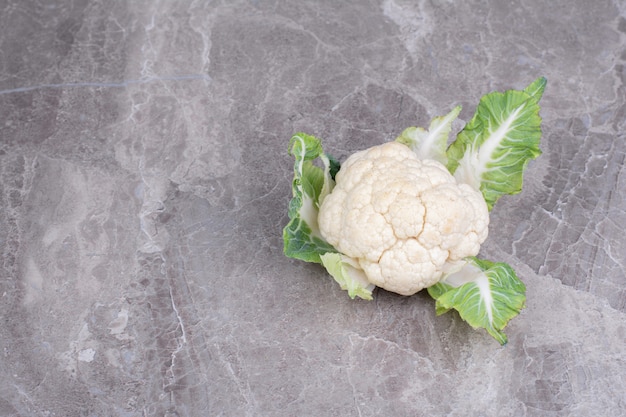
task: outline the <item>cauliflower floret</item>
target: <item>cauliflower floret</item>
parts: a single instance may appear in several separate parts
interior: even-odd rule
[[[372,284],[403,295],[411,295],[438,282],[441,278],[446,265],[468,256],[475,256],[487,236],[489,219],[487,206],[480,192],[465,184],[459,184],[441,163],[431,160],[419,160],[415,153],[405,145],[397,142],[389,142],[354,154],[345,161],[337,175],[335,188],[324,200],[320,208],[318,219],[321,235],[340,252],[356,260]]]

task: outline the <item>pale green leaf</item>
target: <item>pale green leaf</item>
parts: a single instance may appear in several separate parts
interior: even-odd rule
[[[335,248],[326,242],[320,234],[317,218],[320,205],[326,195],[330,193],[334,184],[331,171],[339,169],[333,165],[338,163],[324,154],[320,140],[312,136],[297,132],[290,141],[290,151],[294,158],[294,176],[292,184],[292,192],[293,196],[289,204],[288,216],[290,220],[283,230],[284,252],[286,256],[310,262],[321,263],[320,255],[329,252],[336,252]],[[323,161],[324,169],[314,165],[312,161],[319,158]]]
[[[341,289],[348,291],[348,294],[353,300],[356,296],[366,300],[372,300],[372,290],[376,287],[368,281],[364,272],[355,260],[343,254],[331,252],[321,255],[321,261],[329,273],[340,285]]]
[[[412,149],[421,160],[428,159],[435,160],[445,165],[447,161],[446,151],[448,138],[451,131],[453,121],[457,118],[461,110],[461,106],[457,106],[445,116],[439,116],[432,119],[428,130],[418,127],[409,127],[395,140],[406,145]]]

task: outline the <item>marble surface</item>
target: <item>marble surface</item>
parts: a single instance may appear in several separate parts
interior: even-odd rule
[[[0,7],[0,317],[0,416],[626,416],[626,170],[626,3],[619,0],[498,1],[494,0],[236,1],[6,1]],[[286,224],[292,163],[286,148],[291,134],[300,130],[324,138],[326,149],[341,159],[354,151],[392,139],[409,125],[420,125],[462,103],[459,127],[470,118],[480,96],[490,91],[524,87],[540,75],[549,81],[542,103],[544,154],[529,166],[523,193],[501,199],[495,209],[482,257],[509,262],[528,287],[527,309],[508,326],[509,345],[501,347],[484,332],[472,330],[454,313],[436,317],[433,302],[425,293],[406,298],[378,290],[372,302],[350,300],[318,266],[287,259],[282,254],[281,228]]]

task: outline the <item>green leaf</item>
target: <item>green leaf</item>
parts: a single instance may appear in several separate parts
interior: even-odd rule
[[[539,78],[524,90],[509,90],[504,93],[494,92],[483,96],[474,115],[447,150],[448,162],[447,167],[459,182],[466,183],[481,191],[490,211],[498,199],[505,194],[514,194],[521,191],[524,171],[529,161],[540,155],[539,143],[541,136],[541,118],[539,114],[540,108],[538,102],[542,95],[546,84],[545,78]]]
[[[321,261],[329,273],[341,287],[341,289],[348,291],[348,294],[353,300],[356,296],[366,300],[372,300],[372,290],[376,287],[368,281],[366,275],[355,260],[345,255],[338,253],[326,253],[321,256]]]
[[[326,154],[326,157],[328,157],[328,163],[327,167],[332,180],[334,181],[336,175],[340,169],[340,163],[335,158],[328,154]]]
[[[483,328],[502,345],[507,344],[507,337],[502,331],[510,319],[518,315],[525,305],[525,285],[517,277],[513,269],[507,263],[496,263],[471,257],[466,259],[467,263],[463,267],[448,275],[440,282],[428,288],[429,295],[436,300],[436,314],[440,315],[452,309],[457,310],[462,318],[474,328]]]
[[[332,172],[337,172],[339,168],[338,162],[324,154],[320,140],[312,136],[297,132],[290,140],[290,153],[295,157],[294,168],[294,176],[292,184],[292,192],[293,196],[289,204],[288,215],[290,220],[283,230],[284,252],[286,256],[303,261],[321,263],[320,255],[329,252],[336,252],[335,248],[324,240],[320,233],[317,220],[319,208],[324,199],[332,190],[334,183]],[[314,165],[313,161],[318,158],[322,160],[324,169]]]
[[[545,77],[541,77],[532,82],[529,86],[524,89],[524,92],[535,98],[536,101],[539,102],[542,96],[544,91],[547,84],[547,80]]]
[[[461,106],[457,106],[451,112],[444,116],[439,116],[432,119],[428,130],[418,127],[410,127],[404,130],[400,136],[395,140],[410,147],[421,160],[428,159],[432,159],[446,165],[447,161],[446,150],[447,144],[453,121],[457,118],[461,110]]]

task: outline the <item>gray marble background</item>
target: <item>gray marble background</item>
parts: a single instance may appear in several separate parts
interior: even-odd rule
[[[626,4],[620,0],[528,0],[198,1],[5,0],[0,9],[0,416],[626,416],[626,169]],[[529,166],[523,193],[503,198],[496,206],[482,257],[509,262],[528,287],[527,309],[508,326],[509,344],[503,348],[483,331],[474,331],[454,313],[435,317],[434,302],[424,293],[408,298],[377,290],[373,302],[351,301],[319,266],[284,258],[280,231],[286,222],[293,162],[286,152],[291,134],[300,130],[324,138],[327,151],[342,159],[354,151],[393,139],[408,125],[422,125],[458,104],[465,106],[456,129],[470,118],[480,97],[490,91],[524,87],[540,75],[549,81],[542,103],[544,154]]]

